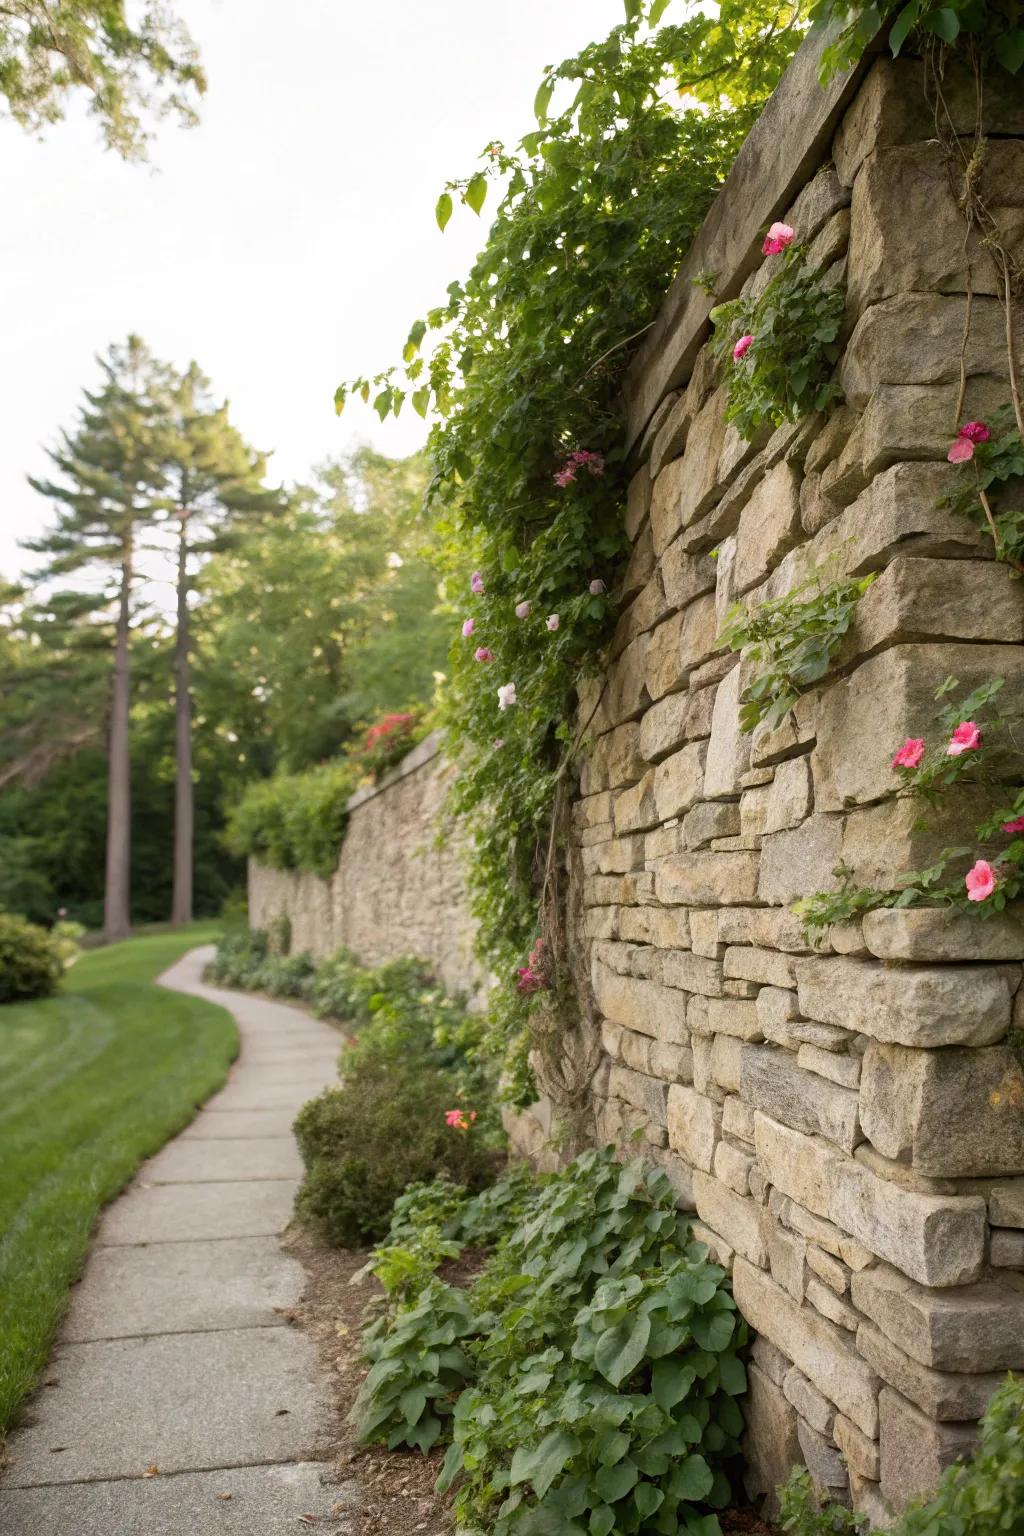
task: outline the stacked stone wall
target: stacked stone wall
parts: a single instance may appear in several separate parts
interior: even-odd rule
[[[900,795],[890,758],[906,737],[934,734],[935,689],[951,673],[967,687],[999,675],[1016,702],[1024,684],[1024,592],[968,520],[936,505],[954,472],[944,459],[957,424],[961,359],[967,386],[958,419],[983,418],[1009,396],[999,277],[985,249],[966,240],[916,64],[878,60],[823,104],[807,92],[815,62],[799,58],[768,117],[788,116],[786,153],[754,136],[629,383],[636,466],[625,514],[633,551],[610,670],[580,705],[595,739],[583,765],[574,856],[605,1058],[593,1084],[594,1136],[635,1151],[635,1134],[698,1214],[697,1229],[732,1272],[737,1302],[757,1334],[750,1367],[749,1452],[753,1491],[771,1491],[795,1463],[807,1463],[818,1484],[877,1518],[935,1484],[942,1468],[974,1441],[976,1420],[1005,1370],[1024,1365],[1024,1081],[1011,1030],[1024,1027],[1024,922],[1007,916],[983,922],[930,910],[880,911],[834,930],[816,951],[789,909],[797,897],[835,888],[841,863],[859,884],[887,884],[949,843],[969,841],[977,817],[922,831],[919,805]],[[744,440],[726,420],[724,370],[706,346],[708,303],[691,279],[699,268],[718,274],[719,298],[760,288],[770,273],[750,236],[783,216],[847,295],[838,410]],[[717,639],[727,609],[791,592],[826,560],[831,575],[878,573],[830,674],[778,728],[740,732],[737,702],[749,672]],[[992,88],[984,186],[997,221],[1020,255],[1024,213],[1024,101]],[[963,132],[973,124],[973,91],[951,79],[952,110]],[[552,1108],[544,1104],[518,1133],[534,1153]],[[962,345],[970,289],[974,326]]]
[[[474,995],[480,991],[484,977],[473,955],[475,924],[470,912],[459,840],[442,812],[453,769],[440,755],[438,739],[432,735],[376,787],[358,792],[349,803],[349,819],[335,874],[329,879],[249,865],[249,912],[251,926],[265,928],[280,915],[290,919],[292,949],[321,958],[343,946],[367,964],[375,964],[407,954],[431,960],[447,990]]]

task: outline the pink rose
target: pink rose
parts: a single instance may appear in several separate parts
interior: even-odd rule
[[[474,654],[474,658],[477,662],[488,663],[494,660],[494,654],[488,647],[478,647]]]
[[[958,437],[951,446],[947,454],[947,461],[954,464],[967,462],[974,457],[974,446],[972,441],[966,438]]]
[[[475,622],[473,618],[467,618],[462,625],[462,634],[464,638],[468,638],[473,635],[475,627]]]
[[[501,749],[504,745],[504,740],[500,738],[494,740],[494,749]]]
[[[770,226],[762,245],[762,254],[767,255],[781,254],[795,239],[795,231],[787,224],[777,221]]]
[[[459,1109],[445,1111],[446,1124],[451,1128],[467,1131],[472,1123],[477,1119],[477,1111],[463,1111]]]
[[[598,578],[591,581],[589,585],[589,589],[590,594],[596,596],[605,593],[607,589],[604,581]]]
[[[736,343],[733,350],[733,359],[740,362],[754,342],[754,337],[748,334],[741,337]]]
[[[560,623],[560,618],[558,614],[550,614],[546,620],[546,628],[553,632],[558,630]]]
[[[483,577],[481,571],[474,571],[472,574],[470,584],[472,592],[479,595],[485,591],[485,587]]]
[[[1024,832],[1024,815],[1001,825],[1003,832],[1009,834],[1015,834],[1020,832]]]
[[[925,743],[923,739],[908,738],[892,759],[893,768],[903,767],[910,769],[916,769],[921,762],[925,751]]]
[[[960,722],[954,731],[945,755],[958,756],[979,746],[981,741],[981,735],[979,727],[973,721]]]
[[[976,445],[989,441],[991,437],[991,431],[984,422],[972,421],[964,424],[957,433],[958,438],[967,440]]]
[[[527,601],[522,601],[515,606],[515,616],[521,620],[525,619],[529,616],[532,606],[531,602]]]
[[[986,900],[994,891],[996,884],[996,875],[994,869],[987,861],[979,859],[965,877],[965,883],[968,894],[968,900],[972,902],[980,902]]]

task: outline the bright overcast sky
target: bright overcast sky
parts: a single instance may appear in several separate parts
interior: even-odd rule
[[[356,403],[337,421],[331,397],[340,379],[393,362],[413,320],[463,274],[487,227],[460,208],[442,237],[433,221],[433,207],[446,178],[467,173],[490,138],[513,142],[532,126],[531,104],[543,68],[605,33],[622,18],[622,0],[389,0],[388,4],[317,0],[173,0],[199,44],[210,82],[197,130],[161,125],[148,167],[129,166],[101,148],[93,121],[79,112],[36,142],[10,121],[0,121],[0,262],[4,299],[0,421],[0,575],[12,576],[30,560],[16,545],[48,522],[51,512],[24,479],[47,468],[41,446],[73,422],[81,388],[96,381],[94,355],[136,330],[158,355],[182,365],[194,357],[229,401],[236,424],[256,446],[274,450],[273,477],[289,481],[362,438],[397,456],[418,447],[426,430],[412,412],[382,427]]]

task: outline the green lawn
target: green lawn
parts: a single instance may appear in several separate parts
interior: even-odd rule
[[[224,1009],[153,986],[153,979],[190,948],[218,937],[218,926],[197,924],[186,930],[135,939],[83,955],[68,972],[61,991],[50,999],[0,1007],[0,1442],[43,1364],[101,1207],[125,1185],[141,1161],[187,1124],[197,1106],[221,1084],[239,1043],[234,1022]]]

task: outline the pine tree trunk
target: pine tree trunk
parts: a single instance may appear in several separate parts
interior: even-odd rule
[[[130,534],[125,542],[122,560],[109,733],[106,871],[104,913],[104,932],[108,941],[126,938],[130,933],[130,861],[131,805],[129,719],[130,697],[129,629],[133,550]]]
[[[187,518],[183,515],[180,521],[177,590],[177,619],[175,661],[175,716],[176,738],[174,862],[171,923],[175,928],[192,921],[193,883],[194,790],[192,774],[192,750],[187,563]]]

